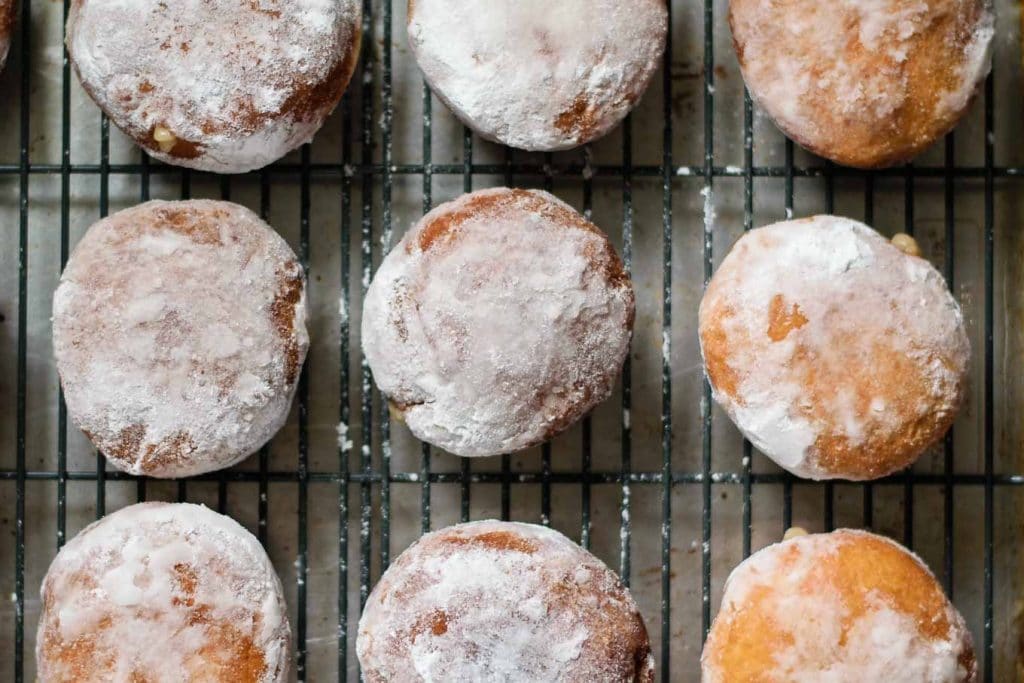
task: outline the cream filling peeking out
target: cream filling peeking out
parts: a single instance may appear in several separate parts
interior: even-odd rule
[[[898,233],[892,237],[891,242],[895,246],[901,251],[911,256],[920,257],[923,255],[919,245],[915,239],[909,235],[904,233]]]
[[[170,153],[177,142],[177,138],[170,130],[163,126],[156,126],[153,132],[153,139],[157,142],[160,149],[163,153]]]

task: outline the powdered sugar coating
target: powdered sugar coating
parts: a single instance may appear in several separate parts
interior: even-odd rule
[[[646,630],[632,598],[612,571],[599,560],[556,531],[534,525],[493,521],[457,525],[422,537],[391,565],[371,594],[360,621],[356,652],[368,681],[576,681],[592,683],[653,681],[654,671]]]
[[[281,584],[264,550],[253,535],[229,518],[193,504],[142,503],[119,510],[90,525],[63,547],[50,567],[41,587],[42,607],[36,649],[39,681],[149,681],[153,683],[177,683],[181,681],[268,683],[287,682],[290,658],[290,629]]]
[[[379,388],[403,414],[415,436],[461,456],[482,456],[511,452],[532,446],[560,432],[609,395],[628,348],[634,312],[634,293],[621,263],[604,234],[567,205],[547,193],[500,188],[469,194],[439,207],[425,216],[384,260],[365,297],[361,345]]]
[[[0,71],[4,67],[9,50],[15,21],[16,11],[16,5],[15,0],[0,0]]]
[[[431,88],[462,121],[486,138],[522,149],[547,151],[573,148],[605,135],[625,117],[646,88],[659,63],[666,44],[667,12],[664,0],[491,0],[482,3],[459,0],[410,0],[408,30],[412,50]]]
[[[154,201],[115,214],[91,227],[71,255],[53,299],[54,350],[70,416],[116,466],[131,473],[162,477],[188,476],[227,467],[243,459],[267,442],[285,422],[307,347],[304,273],[291,250],[281,237],[249,210],[226,201],[163,202]]]
[[[947,430],[963,400],[970,350],[961,312],[940,274],[928,261],[905,254],[865,225],[839,217],[819,216],[755,229],[739,240],[716,273],[699,309],[701,346],[716,400],[755,446],[784,468],[803,477],[865,479],[879,477],[909,465]]]
[[[730,21],[743,75],[752,95],[786,134],[816,153],[847,165],[866,167],[888,166],[908,160],[950,130],[956,124],[991,67],[990,51],[994,32],[994,14],[988,0],[734,0],[730,1]]]
[[[67,30],[68,51],[84,87],[114,122],[153,156],[168,163],[222,173],[239,173],[265,166],[312,139],[339,100],[355,67],[361,34],[361,4],[356,0],[178,0],[169,3],[152,0],[79,0],[71,4]],[[160,127],[178,139],[169,152],[161,148],[153,136]]]
[[[963,683],[976,681],[977,669],[971,637],[964,622],[923,562],[896,542],[866,532],[843,529],[829,534],[806,535],[769,546],[753,555],[733,570],[726,583],[722,605],[707,641],[702,658],[703,683],[722,683],[735,680],[791,681],[797,683],[856,681],[885,681],[895,683]]]

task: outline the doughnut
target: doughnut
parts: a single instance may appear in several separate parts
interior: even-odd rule
[[[978,677],[971,636],[962,618],[924,563],[907,549],[889,539],[866,532],[845,529],[826,534],[802,535],[764,548],[737,566],[726,582],[721,607],[705,643],[702,659],[702,683],[723,683],[733,681],[884,681],[888,683],[973,683]]]
[[[9,50],[16,17],[16,5],[15,0],[0,0],[0,71],[4,67]]]
[[[156,159],[175,165],[221,173],[241,173],[265,166],[311,140],[341,98],[353,72],[361,41],[361,6],[359,0],[206,0],[202,2],[159,2],[155,0],[77,0],[71,4],[66,33],[69,54],[84,89],[119,128]]]
[[[654,682],[654,669],[647,632],[635,603],[616,575],[602,562],[558,532],[536,525],[494,521],[460,524],[424,536],[398,557],[371,593],[359,623],[356,650],[366,681],[586,681],[590,683]]]
[[[282,683],[288,680],[290,656],[290,630],[281,584],[266,554],[255,537],[230,518],[194,504],[140,503],[117,511],[88,526],[60,550],[44,578],[41,590],[42,605],[36,648],[39,682],[82,681]]]
[[[814,153],[849,167],[880,168],[908,161],[951,130],[962,117],[990,69],[994,18],[989,0],[876,0],[860,2],[823,2],[819,0],[729,0],[729,20],[740,67],[751,96],[787,136]]]
[[[467,194],[428,213],[384,259],[365,297],[361,345],[378,387],[416,437],[461,456],[485,456],[518,451],[552,438],[609,396],[629,348],[635,307],[632,285],[606,235],[570,207],[546,192],[500,188]]]
[[[906,253],[863,224],[841,217],[820,216],[775,224],[746,233],[726,256],[708,287],[699,310],[699,334],[706,372],[715,398],[745,436],[766,455],[788,471],[805,478],[866,480],[881,477],[910,465],[950,428],[964,397],[970,353],[963,317],[941,274],[926,260]],[[897,242],[913,241],[904,235]]]
[[[304,271],[285,241],[248,209],[231,203],[214,201],[152,202],[116,213],[91,227],[73,251],[53,299],[53,338],[56,363],[70,417],[115,466],[129,473],[160,477],[184,477],[228,467],[247,457],[270,439],[285,423],[307,347]]]
[[[602,137],[622,121],[643,94],[660,63],[666,45],[667,11],[665,0],[490,0],[485,3],[468,3],[463,0],[409,0],[407,20],[411,48],[429,86],[461,121],[485,138],[524,150],[547,151],[570,149]]]

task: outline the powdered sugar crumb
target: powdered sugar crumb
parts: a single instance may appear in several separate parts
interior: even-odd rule
[[[347,424],[341,421],[337,426],[337,431],[338,447],[342,453],[348,453],[353,447],[353,441],[348,436],[349,432],[349,428]]]
[[[704,186],[700,192],[703,199],[703,212],[704,230],[708,240],[713,233],[714,227],[717,216],[715,208],[713,189],[710,184]]]

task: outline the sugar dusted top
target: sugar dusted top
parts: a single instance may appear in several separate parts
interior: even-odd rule
[[[803,477],[867,479],[882,476],[908,465],[947,430],[963,400],[970,350],[961,312],[940,273],[926,260],[905,254],[865,225],[839,217],[821,216],[754,229],[738,241],[713,277],[700,308],[700,334],[702,350],[715,397],[754,445],[786,469]]]
[[[989,0],[730,0],[730,21],[743,75],[753,97],[790,137],[814,152],[844,164],[865,167],[887,166],[910,159],[953,127],[990,69],[990,51],[994,30],[994,18]]]
[[[458,525],[424,536],[399,557],[374,588],[360,622],[356,649],[368,681],[501,681],[523,683],[546,681],[585,681],[589,683],[645,683],[653,680],[654,670],[646,630],[631,597],[614,574],[603,563],[556,531],[533,525],[492,521]]]
[[[702,664],[704,683],[756,680],[807,683],[855,681],[884,681],[894,683],[974,683],[977,671],[970,634],[960,614],[947,600],[934,577],[917,557],[888,539],[861,531],[839,530],[833,533],[804,535],[764,548],[739,565],[727,579],[722,605],[704,649]]]
[[[280,582],[258,540],[230,518],[193,504],[142,503],[118,510],[86,528],[61,550],[42,583],[42,607],[36,651],[40,681],[100,680],[178,683],[183,680],[234,683],[282,683],[289,678],[290,632]]]
[[[643,93],[659,63],[666,43],[667,15],[665,0],[492,0],[473,2],[462,0],[416,0],[410,3],[408,27],[411,46],[425,75],[435,91],[459,117],[485,137],[526,150],[555,150],[572,148],[602,136],[621,121]]]
[[[53,298],[53,345],[70,416],[116,466],[132,473],[166,477],[187,476],[229,466],[257,450],[284,424],[308,345],[305,323],[305,283],[301,266],[284,240],[252,212],[228,201],[150,202],[115,214],[94,225],[75,248]]]
[[[157,157],[168,162],[211,171],[233,173],[262,167],[311,139],[341,95],[353,69],[360,38],[361,4],[356,0],[177,0],[168,3],[151,0],[78,0],[71,5],[67,35],[69,53],[84,86],[113,121]]]
[[[605,236],[573,209],[545,192],[501,189],[473,193],[441,206],[425,216],[385,258],[368,291],[364,307],[362,333],[363,349],[380,390],[390,399],[416,436],[459,455],[478,456],[511,452],[535,445],[559,432],[609,395],[628,348],[634,312],[634,293],[618,257]]]

